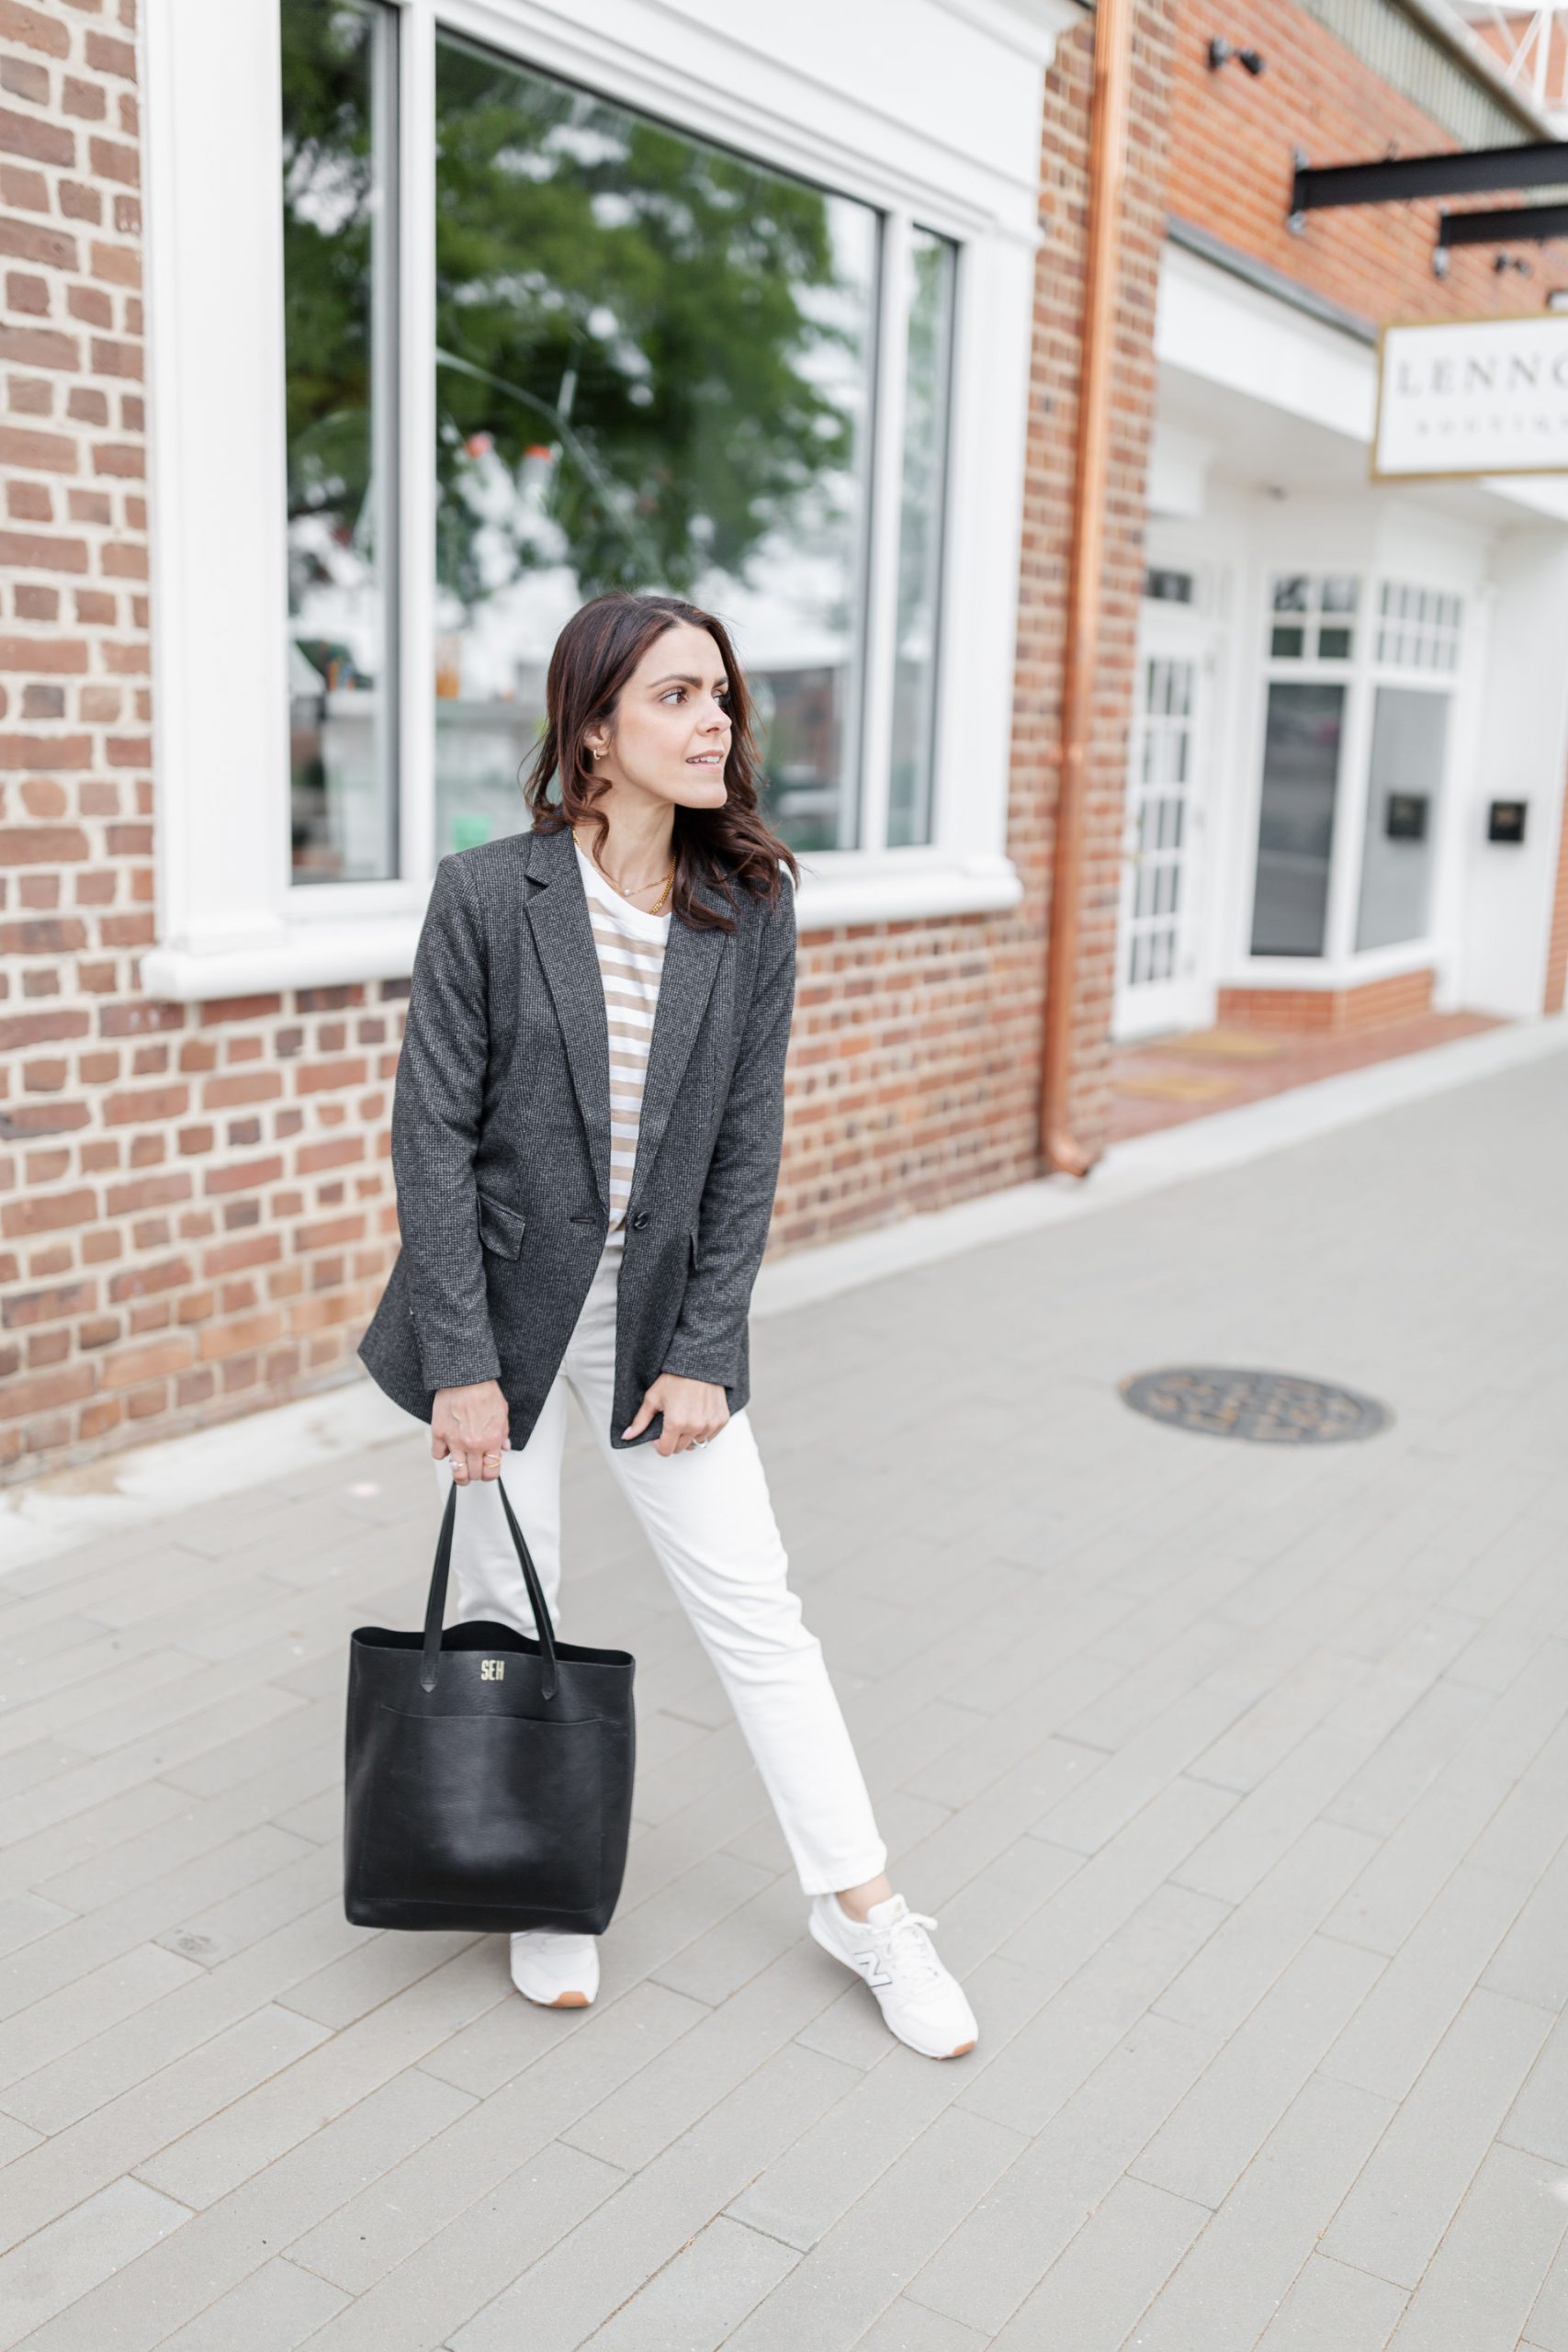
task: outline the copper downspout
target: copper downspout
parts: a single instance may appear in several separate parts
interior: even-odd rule
[[[1086,1150],[1072,1133],[1068,1119],[1083,883],[1086,770],[1099,650],[1120,251],[1120,220],[1125,176],[1134,0],[1097,0],[1089,173],[1089,214],[1071,561],[1064,664],[1062,731],[1047,967],[1041,1148],[1048,1168],[1084,1177],[1099,1155]]]

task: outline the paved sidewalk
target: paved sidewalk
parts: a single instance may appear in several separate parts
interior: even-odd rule
[[[365,1934],[340,1915],[337,1781],[346,1634],[356,1622],[415,1619],[436,1524],[423,1433],[20,1568],[7,1580],[0,1778],[0,2341],[56,2352],[1568,2352],[1568,1327],[1562,1281],[1568,1061],[1557,1055],[1117,1208],[993,1244],[755,1324],[753,1413],[798,1583],[845,1702],[903,1887],[972,1987],[984,2038],[972,2057],[934,2065],[888,2041],[869,1996],[810,1943],[783,1845],[713,1677],[577,1424],[569,1453],[566,1634],[632,1646],[640,1661],[637,1835],[595,2009],[541,2013],[511,1994],[498,1939]],[[1115,1392],[1126,1374],[1176,1361],[1256,1363],[1348,1382],[1389,1402],[1396,1426],[1371,1442],[1293,1454],[1174,1432],[1129,1413]]]

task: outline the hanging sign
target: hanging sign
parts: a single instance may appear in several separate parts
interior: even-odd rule
[[[1545,311],[1530,316],[1386,327],[1381,338],[1378,407],[1371,470],[1374,479],[1446,478],[1568,471],[1568,314]]]

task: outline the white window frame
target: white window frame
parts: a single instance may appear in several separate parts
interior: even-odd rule
[[[1247,801],[1246,854],[1240,864],[1234,978],[1221,985],[1339,989],[1430,967],[1442,973],[1454,951],[1444,924],[1444,878],[1455,827],[1461,739],[1466,718],[1476,622],[1474,593],[1449,579],[1415,581],[1409,571],[1344,552],[1329,558],[1318,552],[1294,564],[1271,553],[1258,577],[1257,714]],[[1251,947],[1269,690],[1273,682],[1341,684],[1346,689],[1322,954],[1315,956],[1254,955]],[[1450,703],[1442,778],[1435,797],[1432,881],[1427,931],[1418,939],[1365,950],[1354,946],[1364,856],[1372,726],[1377,688],[1383,684],[1443,694]],[[1273,626],[1292,618],[1271,608],[1274,581],[1291,573],[1354,576],[1359,591],[1349,659],[1274,656],[1269,647]],[[1394,665],[1378,655],[1379,608],[1384,582],[1438,587],[1460,599],[1459,664],[1449,672]]]
[[[278,0],[150,0],[143,33],[147,120],[159,944],[141,959],[148,992],[187,1001],[408,973],[433,867],[434,314],[434,84],[438,24],[671,122],[874,206],[884,217],[862,781],[868,838],[882,831],[888,787],[900,479],[904,314],[913,225],[941,232],[957,246],[931,843],[909,848],[801,852],[800,928],[1012,907],[1023,887],[1005,851],[1043,76],[1058,33],[1079,17],[1073,0],[807,0],[781,12],[756,0],[599,0],[590,27],[577,0],[400,0],[399,296],[400,881],[297,885],[288,867]]]

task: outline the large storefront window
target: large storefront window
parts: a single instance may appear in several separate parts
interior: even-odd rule
[[[1444,592],[1396,582],[1379,582],[1374,599],[1353,576],[1282,575],[1271,583],[1265,729],[1250,945],[1253,956],[1323,957],[1419,943],[1430,933],[1437,837],[1461,618],[1461,599]],[[1356,860],[1344,894],[1334,886],[1337,860]],[[1333,917],[1335,903],[1355,910],[1348,937],[1340,936],[1350,917]],[[1357,741],[1366,747],[1347,761],[1346,746]]]
[[[856,841],[867,462],[878,225],[873,209],[774,173],[457,40],[441,38],[437,62],[436,853],[517,828],[524,815],[516,781],[540,721],[545,670],[556,634],[581,599],[613,586],[670,588],[731,619],[758,699],[769,819],[796,848],[847,846]]]
[[[395,881],[400,839],[419,862],[523,826],[522,780],[538,735],[547,659],[560,628],[582,600],[614,586],[670,589],[718,611],[731,628],[755,692],[767,819],[800,852],[917,846],[937,840],[934,751],[957,246],[938,232],[750,158],[437,28],[427,173],[415,130],[403,127],[408,185],[398,194],[398,11],[384,0],[281,0],[293,870],[296,882]],[[395,313],[400,199],[412,325],[400,339]],[[873,791],[863,771],[868,744],[880,765]]]
[[[395,12],[370,0],[283,0],[281,25],[287,452],[288,635],[292,874],[298,883],[384,880],[398,872],[394,778],[393,550],[395,208],[389,175],[395,147]]]

